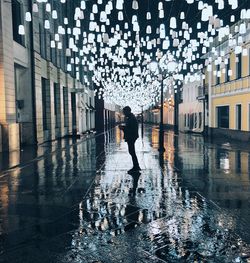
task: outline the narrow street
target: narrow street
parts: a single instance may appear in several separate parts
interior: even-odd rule
[[[250,215],[249,211],[250,203],[250,176],[249,172],[250,158],[250,147],[230,144],[226,142],[204,142],[203,136],[186,134],[175,135],[173,131],[165,131],[165,145],[166,151],[163,159],[159,159],[158,146],[158,129],[146,125],[143,139],[140,137],[136,144],[139,161],[142,169],[141,173],[132,176],[126,173],[133,166],[125,143],[122,139],[122,133],[116,128],[104,134],[92,135],[77,141],[63,141],[60,149],[51,148],[52,152],[47,151],[45,156],[15,167],[7,172],[2,171],[0,177],[0,262],[48,262],[52,263],[67,262],[108,262],[214,262],[250,262]]]

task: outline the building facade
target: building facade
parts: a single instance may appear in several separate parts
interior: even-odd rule
[[[194,132],[201,133],[204,131],[205,123],[207,120],[206,115],[207,117],[206,104],[206,92],[204,89],[202,74],[200,71],[196,73],[188,76],[182,87],[181,95],[182,99],[179,105],[179,116],[178,120],[179,124],[179,131],[186,132]]]
[[[94,93],[90,76],[87,68],[68,57],[66,53],[73,52],[69,47],[68,42],[70,35],[65,29],[63,20],[67,10],[74,10],[72,1],[64,3],[57,1],[49,1],[50,9],[43,3],[39,3],[39,12],[35,7],[33,1],[25,0],[0,1],[0,4],[0,88],[0,151],[10,151],[19,149],[21,145],[40,143],[73,134],[84,132],[95,127],[94,122]],[[68,16],[68,23],[74,23],[74,17]],[[52,18],[50,14],[51,10],[56,11],[56,15]],[[50,26],[46,28],[43,21],[48,21]],[[29,20],[29,13],[32,17],[32,21]]]
[[[250,30],[249,21],[243,20],[245,21],[240,21],[230,28],[230,34],[222,41],[218,42],[218,37],[214,42],[211,50],[206,56],[206,83],[209,89],[209,128],[211,135],[215,136],[220,135],[241,140],[248,141],[250,140]],[[243,27],[247,30],[242,30]]]
[[[166,128],[172,128],[176,125],[177,121],[176,117],[175,116],[175,107],[176,97],[174,93],[174,87],[171,85],[165,85],[164,93],[163,118],[163,123]],[[144,121],[147,123],[155,124],[159,124],[160,122],[160,105],[158,105],[147,109],[144,113]]]

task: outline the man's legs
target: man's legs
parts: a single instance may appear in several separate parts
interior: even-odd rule
[[[140,168],[139,165],[135,150],[135,141],[128,141],[127,144],[128,142],[128,146],[129,154],[131,155],[133,163],[133,168],[137,169]]]

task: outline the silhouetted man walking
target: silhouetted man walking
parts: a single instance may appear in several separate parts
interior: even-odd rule
[[[135,150],[135,143],[138,137],[139,137],[138,132],[138,123],[136,118],[132,112],[131,113],[131,108],[128,106],[127,106],[123,108],[123,112],[126,118],[125,125],[125,126],[119,125],[120,129],[123,130],[124,134],[124,138],[128,145],[129,154],[131,155],[133,163],[133,168],[128,171],[128,173],[131,173],[136,172],[141,170],[140,166],[139,165]]]

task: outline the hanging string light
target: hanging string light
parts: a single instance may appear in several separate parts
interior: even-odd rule
[[[194,71],[202,67],[196,61],[202,54],[206,54],[217,36],[219,41],[228,37],[228,45],[238,54],[247,55],[247,50],[244,46],[244,36],[247,31],[247,19],[250,19],[250,9],[242,8],[239,13],[239,18],[234,13],[230,17],[230,23],[234,23],[238,18],[242,20],[232,33],[229,24],[224,24],[223,20],[213,9],[223,10],[227,4],[233,11],[239,7],[238,0],[216,0],[216,5],[211,5],[202,1],[186,0],[177,0],[185,2],[190,8],[195,8],[200,16],[195,25],[190,25],[187,16],[187,12],[184,8],[178,16],[181,20],[177,21],[176,16],[168,12],[167,6],[170,0],[161,1],[157,2],[159,20],[151,24],[148,23],[152,18],[149,8],[143,16],[147,24],[143,25],[137,13],[140,7],[137,0],[132,0],[132,20],[126,13],[127,6],[124,0],[106,1],[99,0],[95,2],[83,0],[75,7],[73,16],[74,20],[67,16],[58,19],[60,9],[53,5],[53,11],[51,4],[45,0],[35,0],[32,6],[32,12],[25,12],[25,25],[19,25],[18,31],[20,35],[24,35],[26,24],[32,21],[34,14],[44,9],[46,13],[43,22],[44,29],[53,31],[51,35],[50,47],[65,51],[67,59],[67,71],[71,72],[74,66],[76,73],[76,79],[80,78],[80,71],[91,72],[92,80],[99,88],[96,92],[98,96],[102,96],[107,101],[121,105],[125,105],[128,101],[134,105],[150,106],[158,101],[160,82],[153,76],[148,68],[148,64],[153,61],[161,62],[160,66],[164,68],[163,58],[164,54],[178,61],[178,69],[173,78],[176,81],[183,81],[186,77],[181,73],[187,70]],[[216,54],[216,50],[212,49],[211,55],[205,62],[208,70],[212,71],[212,62],[214,58],[218,64],[225,63],[222,55]],[[58,0],[63,6],[67,0]],[[222,72],[216,72],[217,78]],[[229,69],[228,74],[233,74]],[[91,83],[87,78],[86,83]],[[87,13],[89,9],[91,13]]]

